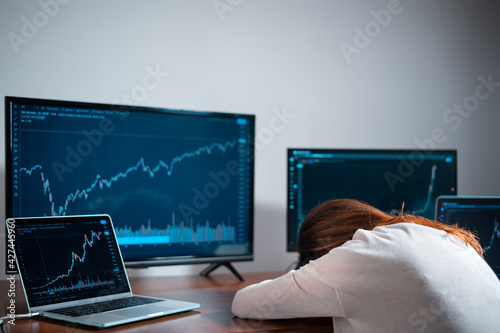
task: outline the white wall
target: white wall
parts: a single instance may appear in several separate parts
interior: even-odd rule
[[[437,148],[458,148],[458,194],[500,195],[500,132],[498,128],[500,121],[500,5],[493,1],[414,1],[252,0],[110,0],[106,1],[50,0],[32,1],[0,0],[0,96],[7,95],[111,103],[116,102],[127,103],[122,94],[129,94],[142,83],[148,67],[161,72],[159,87],[131,101],[145,106],[252,113],[257,115],[257,139],[261,146],[256,155],[255,261],[235,265],[241,272],[275,270],[283,270],[296,258],[285,251],[286,199],[286,147],[376,148],[417,148],[423,141]],[[195,274],[204,266],[184,266],[131,271],[137,274]],[[1,136],[0,167],[0,202],[4,201],[3,135]],[[288,118],[272,137],[268,135],[277,114],[289,114]],[[479,101],[478,105],[470,104],[471,112],[449,113],[454,104],[471,103]],[[480,88],[477,100],[478,76],[493,81],[492,91]],[[444,136],[437,140],[432,137],[434,129],[442,129]],[[358,28],[370,34],[369,40],[360,36]],[[355,53],[347,57],[341,46]],[[5,214],[1,204],[0,217]]]

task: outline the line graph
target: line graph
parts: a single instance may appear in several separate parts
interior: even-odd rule
[[[172,158],[169,163],[159,160],[153,168],[146,163],[144,157],[140,157],[135,165],[129,167],[108,178],[104,178],[101,174],[97,174],[93,182],[82,189],[77,189],[66,195],[61,204],[57,204],[51,189],[51,184],[49,180],[45,175],[42,165],[39,164],[29,168],[22,167],[19,171],[29,176],[33,175],[35,171],[39,171],[42,183],[43,193],[47,198],[51,208],[50,213],[51,216],[65,216],[69,205],[79,199],[88,199],[92,192],[98,189],[102,190],[106,188],[111,188],[113,184],[128,177],[131,174],[135,172],[142,172],[147,174],[152,179],[159,172],[165,169],[168,176],[172,175],[175,165],[186,159],[193,158],[204,154],[211,155],[214,150],[217,150],[224,154],[227,149],[235,147],[238,141],[234,140],[222,143],[216,142],[198,148],[192,151],[183,153]]]
[[[488,246],[483,247],[485,252],[489,251],[492,247],[493,247],[495,239],[496,238],[500,239],[500,233],[499,222],[497,217],[495,217],[493,232],[490,238]]]
[[[431,168],[431,172],[429,185],[427,187],[427,193],[425,197],[426,199],[425,203],[423,208],[419,209],[415,209],[411,210],[411,209],[404,213],[410,214],[423,215],[425,216],[431,206],[433,202],[434,189],[435,185],[437,166],[436,164],[433,164]],[[395,215],[400,213],[400,209],[392,209],[388,211],[390,215]]]
[[[70,276],[75,266],[75,263],[81,263],[85,262],[87,251],[87,246],[91,248],[94,246],[95,239],[100,240],[101,232],[97,232],[91,231],[90,239],[85,233],[84,237],[84,241],[82,247],[82,254],[80,255],[73,251],[71,254],[71,263],[66,273],[60,275],[53,279],[47,283],[41,286],[33,287],[33,289],[41,289],[46,288],[50,286],[56,282],[62,279]]]
[[[421,213],[426,213],[430,206],[432,201],[432,197],[434,190],[434,182],[435,184],[437,166],[438,165],[434,164],[431,169],[431,176],[430,183],[428,187],[427,200],[425,205]]]
[[[74,216],[71,220],[57,217],[48,217],[32,218],[19,224],[17,243],[19,250],[20,269],[28,296],[36,305],[44,305],[54,301],[65,301],[81,299],[95,296],[101,293],[118,292],[129,290],[119,251],[119,246],[113,236],[112,225],[107,217],[99,215]]]
[[[28,101],[23,99],[12,104],[10,109],[26,116],[24,122],[11,123],[8,142],[14,142],[9,148],[6,177],[10,180],[5,189],[10,192],[6,197],[9,216],[49,216],[57,218],[72,216],[105,215],[112,217],[113,225],[108,231],[112,234],[119,232],[116,255],[121,254],[124,262],[131,266],[198,261],[198,257],[225,257],[245,255],[247,260],[252,255],[255,158],[255,115],[238,112],[171,109],[157,107],[123,106],[65,101]],[[48,248],[49,254],[43,258],[29,259],[30,265],[40,269],[32,280],[32,286],[41,287],[68,270],[72,250],[81,255],[79,238],[48,245],[46,239],[40,238],[40,244]],[[105,245],[96,239],[97,249],[86,248],[89,255],[84,264],[76,260],[71,275],[41,289],[76,286],[81,272],[80,286],[111,280],[100,268],[92,269],[90,263],[103,267],[105,262],[93,256]],[[58,250],[66,253],[68,260],[57,263]],[[174,225],[170,220],[173,213],[177,218]],[[90,236],[87,230],[75,232],[75,235],[86,233]]]

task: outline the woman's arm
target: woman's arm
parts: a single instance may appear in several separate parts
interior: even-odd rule
[[[296,271],[291,271],[285,275],[273,280],[267,280],[257,284],[251,285],[237,292],[234,298],[232,306],[232,310],[235,315],[242,318],[261,319],[279,319],[309,317],[330,317],[343,313],[336,291],[323,283],[317,274],[314,265],[309,264]]]

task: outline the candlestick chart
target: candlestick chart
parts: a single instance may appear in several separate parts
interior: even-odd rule
[[[27,278],[24,282],[35,302],[41,305],[52,300],[69,300],[79,297],[95,294],[100,291],[122,290],[124,286],[124,274],[120,270],[121,260],[117,246],[113,239],[112,230],[107,221],[90,221],[81,223],[45,223],[22,225],[16,232],[19,240],[17,246],[19,255],[23,264],[21,268]]]

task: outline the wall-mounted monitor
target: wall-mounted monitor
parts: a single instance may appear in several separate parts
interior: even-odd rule
[[[5,101],[6,165],[6,217],[60,216],[65,215],[108,214],[112,217],[122,254],[128,267],[180,264],[246,261],[253,259],[254,148],[255,116],[246,114],[176,110],[160,108],[7,97]]]
[[[324,201],[337,198],[349,198],[364,201],[390,214],[401,210],[403,203],[405,211],[434,219],[435,199],[440,195],[457,195],[457,150],[392,150],[370,149],[319,149],[289,148],[287,156],[287,172],[288,176],[287,189],[288,202],[287,211],[287,251],[297,251],[298,232],[305,217],[312,208]]]

